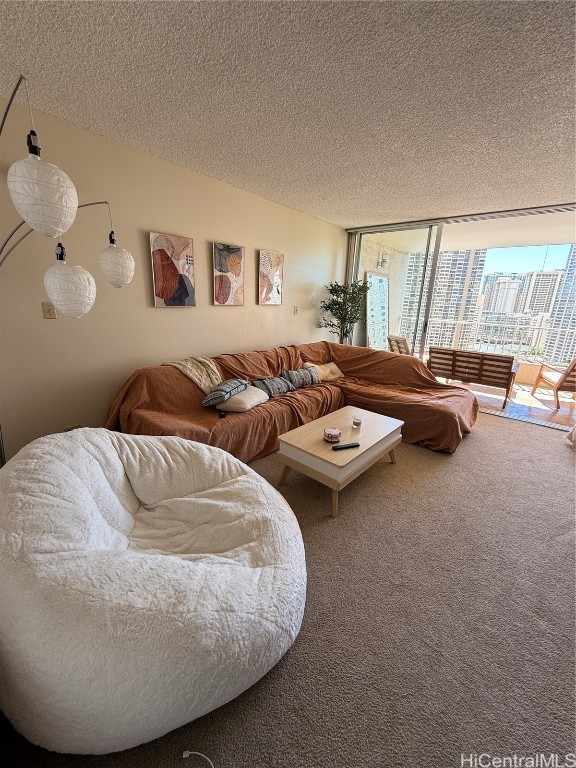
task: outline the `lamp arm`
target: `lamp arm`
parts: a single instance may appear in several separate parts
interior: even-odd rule
[[[23,219],[12,231],[5,240],[0,247],[0,255],[1,255],[5,247],[6,247],[10,240],[18,230],[21,226],[22,227],[25,223]]]
[[[0,262],[0,269],[8,257],[23,240],[35,230],[30,229],[14,243],[11,246],[1,259]],[[109,213],[111,227],[111,231],[113,229],[112,222],[111,208],[108,201],[96,201],[83,204],[78,206],[78,209],[99,205],[107,205]],[[0,255],[1,257],[3,252],[10,240],[20,227],[24,225],[26,221],[21,221],[14,229],[2,244],[0,247]]]
[[[0,137],[5,123],[13,101],[17,93],[20,86],[25,79],[21,74],[16,84],[10,97],[3,116],[2,120],[0,124]]]
[[[24,83],[28,105],[30,113],[31,125],[32,130],[34,130],[33,116],[29,96],[25,77],[21,73],[7,104],[0,126],[0,137],[6,120],[14,99],[18,91],[21,84]]]
[[[30,234],[35,230],[29,229],[26,233],[19,238],[9,249],[0,261],[0,269],[8,257],[18,245],[21,242]],[[21,222],[20,226],[26,222]],[[0,255],[2,251],[0,248]]]
[[[112,231],[114,229],[112,219],[111,207],[108,201],[104,200],[105,201],[97,201],[83,204],[78,206],[78,208],[82,208],[99,205],[108,205],[108,210],[110,222],[110,227]]]

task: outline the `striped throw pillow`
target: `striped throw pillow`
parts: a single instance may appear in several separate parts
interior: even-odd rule
[[[202,402],[202,406],[214,406],[227,400],[236,394],[248,388],[249,384],[248,380],[236,379],[228,379],[215,386]]]
[[[255,386],[263,390],[269,397],[290,392],[295,390],[295,387],[287,379],[280,377],[270,377],[266,378],[252,380],[251,385]]]
[[[303,369],[287,370],[283,370],[281,374],[282,378],[287,379],[296,389],[320,383],[320,379],[315,368],[301,368]]]

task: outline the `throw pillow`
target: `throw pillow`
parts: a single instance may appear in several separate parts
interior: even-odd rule
[[[324,364],[319,364],[305,363],[306,368],[315,368],[320,381],[331,381],[335,379],[343,377],[344,375],[337,365],[332,362]]]
[[[287,393],[295,390],[295,388],[287,379],[279,377],[267,377],[269,378],[256,379],[251,382],[252,385],[261,389],[270,397],[281,394]]]
[[[214,406],[229,399],[234,395],[248,388],[250,382],[240,379],[228,379],[215,386],[202,402],[202,406]]]
[[[248,386],[246,389],[216,406],[218,410],[226,412],[245,412],[251,409],[257,405],[268,400],[269,396],[260,388],[253,386]]]
[[[304,368],[293,370],[283,370],[281,376],[289,381],[296,389],[320,383],[320,379],[316,370],[315,367]]]

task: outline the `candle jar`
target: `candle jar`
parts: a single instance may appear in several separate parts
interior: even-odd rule
[[[352,421],[352,427],[355,428],[360,428],[362,423],[362,417],[358,415],[354,415]]]
[[[339,443],[341,436],[341,430],[334,428],[326,428],[324,431],[324,441],[331,443]]]

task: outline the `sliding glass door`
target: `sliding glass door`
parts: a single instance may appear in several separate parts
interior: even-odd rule
[[[353,244],[353,268],[350,277],[357,280],[367,280],[372,288],[368,293],[366,323],[359,330],[356,343],[365,344],[377,349],[388,349],[388,335],[405,337],[416,354],[423,354],[425,330],[425,312],[430,294],[429,285],[434,276],[434,255],[441,226],[432,225],[422,227],[383,229],[379,231],[359,234]]]

